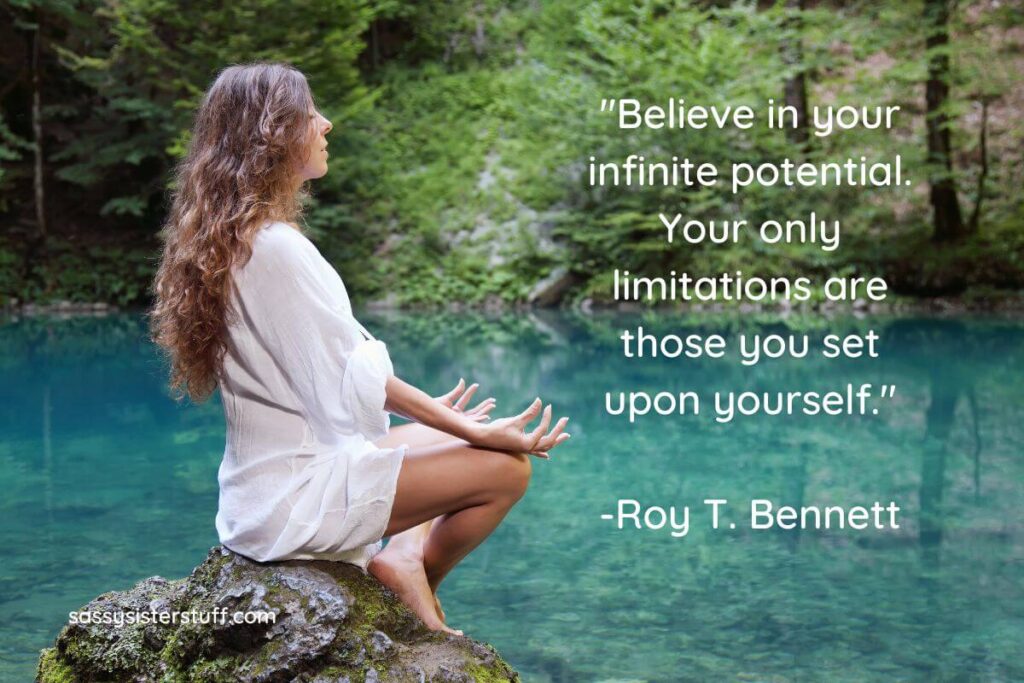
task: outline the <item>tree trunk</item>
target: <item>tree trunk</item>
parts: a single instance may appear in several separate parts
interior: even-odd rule
[[[987,131],[988,112],[989,104],[987,99],[982,98],[981,102],[982,108],[979,137],[980,157],[980,169],[977,182],[976,199],[968,224],[968,229],[972,232],[977,233],[985,188],[985,183],[988,172]]]
[[[486,48],[486,39],[484,19],[485,8],[479,2],[474,5],[474,11],[476,22],[474,35],[471,40],[476,57],[479,59],[483,58]]]
[[[949,118],[944,110],[949,98],[950,59],[945,50],[949,43],[949,9],[948,0],[925,0],[925,19],[927,34],[926,45],[928,53],[928,77],[926,83],[926,118],[929,171],[932,176],[930,180],[930,199],[933,210],[934,222],[933,240],[940,243],[964,237],[968,232],[962,217],[953,174]]]
[[[32,102],[31,111],[34,140],[34,191],[38,239],[45,240],[47,233],[44,184],[44,165],[42,140],[41,91],[40,56],[41,33],[42,27],[41,18],[37,15],[36,29],[33,33],[31,48],[32,80]]]
[[[379,69],[379,47],[378,24],[378,19],[375,17],[370,23],[370,33],[371,55],[372,70],[375,72]]]
[[[799,146],[802,151],[807,152],[810,140],[807,125],[808,100],[807,96],[806,73],[803,67],[803,48],[802,39],[798,33],[794,38],[783,45],[783,61],[788,66],[796,66],[799,70],[784,83],[784,97],[786,105],[797,111],[797,127],[785,127],[786,135],[790,142]],[[802,18],[800,14],[805,8],[805,0],[786,0],[786,8],[790,14],[785,23],[797,33],[802,25]]]

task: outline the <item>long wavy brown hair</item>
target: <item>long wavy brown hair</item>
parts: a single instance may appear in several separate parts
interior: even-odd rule
[[[312,133],[310,115],[315,104],[303,73],[288,65],[271,62],[229,66],[220,72],[204,96],[195,116],[188,151],[176,168],[170,211],[160,234],[164,248],[153,286],[155,302],[149,314],[152,338],[170,358],[170,388],[179,400],[187,394],[194,402],[202,402],[214,392],[222,372],[228,328],[233,316],[230,303],[231,268],[245,263],[251,255],[254,236],[269,219],[297,224],[306,190],[297,180]]]

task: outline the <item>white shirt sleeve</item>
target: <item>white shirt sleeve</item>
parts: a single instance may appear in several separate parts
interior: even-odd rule
[[[336,441],[338,435],[362,434],[370,441],[388,433],[389,416],[384,407],[386,398],[385,383],[394,371],[385,343],[366,336],[352,314],[348,296],[340,277],[308,239],[286,224],[275,224],[257,233],[251,259],[235,272],[236,299],[255,336],[275,361],[298,400],[318,440],[326,444]]]

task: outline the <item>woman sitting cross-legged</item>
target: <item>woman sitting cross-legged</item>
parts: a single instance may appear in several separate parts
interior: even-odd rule
[[[438,586],[453,567],[488,536],[527,489],[533,456],[544,458],[567,438],[565,417],[552,424],[552,410],[538,399],[519,415],[492,420],[493,398],[468,407],[477,386],[462,382],[446,395],[435,399],[395,376],[386,346],[355,319],[343,281],[297,224],[306,183],[327,173],[327,135],[333,127],[316,108],[304,75],[282,64],[253,64],[224,68],[204,96],[194,121],[188,154],[179,165],[171,209],[162,233],[164,247],[155,283],[155,302],[151,315],[153,337],[171,359],[171,388],[202,401],[220,388],[227,426],[226,445],[218,476],[220,488],[216,527],[223,545],[254,560],[325,559],[351,562],[371,571],[433,629],[450,631],[436,596]],[[413,421],[389,430],[389,412]]]

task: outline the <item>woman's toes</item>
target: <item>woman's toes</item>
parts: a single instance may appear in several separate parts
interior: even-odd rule
[[[441,628],[434,630],[439,630],[458,636],[464,636],[463,631],[458,629],[454,629],[443,624],[442,623]]]

